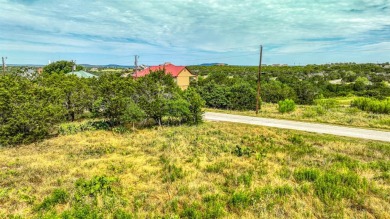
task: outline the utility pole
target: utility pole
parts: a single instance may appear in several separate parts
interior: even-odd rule
[[[134,64],[134,69],[135,77],[137,78],[138,77],[137,73],[138,67],[138,60],[139,56],[137,55],[133,56],[135,57]]]
[[[263,47],[264,46],[260,45],[260,58],[258,72],[257,90],[256,103],[256,113],[257,115],[260,108],[261,110],[260,101],[260,93],[261,85],[260,87],[261,79],[261,73],[262,57],[262,53]]]
[[[76,60],[72,60],[73,65],[72,66],[72,74],[76,69]]]
[[[2,62],[3,72],[5,75],[5,70],[6,66],[5,59],[6,61],[7,57],[2,57]]]

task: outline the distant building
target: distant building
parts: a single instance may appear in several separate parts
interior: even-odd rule
[[[80,70],[82,71],[78,71],[67,73],[67,75],[75,75],[80,78],[88,78],[97,77],[97,76],[87,72]]]
[[[190,78],[195,77],[185,66],[176,66],[170,63],[164,63],[166,64],[155,66],[151,66],[142,70],[138,71],[132,75],[134,76],[132,77],[142,77],[147,75],[151,72],[155,71],[164,70],[166,74],[170,74],[175,80],[178,86],[183,90],[187,89],[190,83]]]

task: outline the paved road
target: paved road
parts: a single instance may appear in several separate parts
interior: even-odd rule
[[[221,121],[241,123],[257,125],[280,128],[298,130],[317,133],[321,133],[342,136],[374,140],[378,140],[383,141],[390,142],[390,132],[384,131],[380,131],[357,128],[351,128],[347,127],[314,123],[301,122],[284,120],[265,118],[245,116],[236,115],[210,112],[206,112],[204,116],[205,120],[216,121]]]

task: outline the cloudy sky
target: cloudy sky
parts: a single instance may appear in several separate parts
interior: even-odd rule
[[[259,44],[264,46],[262,63],[269,64],[275,63],[300,64],[340,62],[390,62],[390,0],[168,0],[115,0],[105,1],[69,0],[65,1],[49,0],[0,0],[0,56],[7,56],[9,64],[45,64],[50,60],[76,60],[80,64],[113,64],[132,65],[136,54],[140,56],[139,63],[150,65],[162,63],[168,61],[182,65],[221,62],[239,65],[258,65]]]

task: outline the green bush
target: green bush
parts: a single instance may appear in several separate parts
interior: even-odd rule
[[[30,143],[45,138],[54,130],[55,124],[63,119],[66,113],[59,98],[59,94],[57,89],[44,87],[34,83],[25,78],[14,76],[2,76],[0,78],[0,146],[5,145],[12,145],[24,143]]]
[[[293,100],[289,99],[284,99],[286,100],[280,101],[278,103],[278,107],[279,105],[278,109],[280,113],[283,113],[290,112],[294,111],[296,106],[295,107],[295,102]]]
[[[370,98],[366,98],[362,97],[356,99],[351,102],[351,107],[356,107],[364,111],[376,113],[389,114],[390,114],[390,99],[382,100],[382,101]]]

